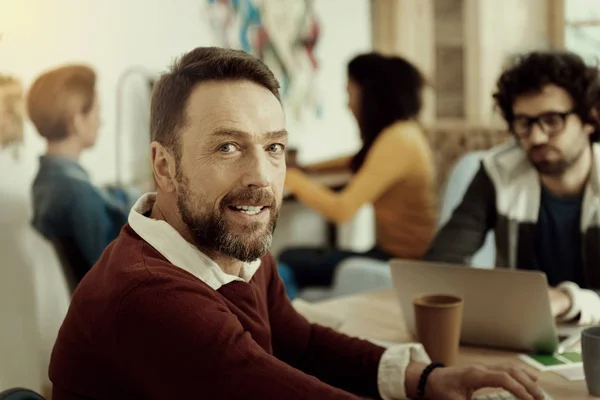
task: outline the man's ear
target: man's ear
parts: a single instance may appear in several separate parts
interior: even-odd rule
[[[595,121],[595,124],[589,123],[584,124],[584,130],[588,136],[594,133],[596,129],[595,125],[596,126],[600,126],[600,116],[596,107],[594,107],[590,112],[591,121]]]
[[[166,149],[163,145],[155,141],[153,141],[150,146],[151,152],[151,159],[154,177],[159,188],[164,191],[172,193],[176,191],[176,161],[170,151]]]
[[[583,127],[584,131],[588,136],[592,134],[595,130],[594,126],[590,124],[585,124]]]

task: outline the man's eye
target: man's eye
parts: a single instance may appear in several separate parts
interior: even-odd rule
[[[235,151],[235,148],[234,144],[230,143],[225,143],[227,144],[224,144],[219,147],[219,151],[225,153],[229,153]]]
[[[275,153],[279,153],[283,151],[284,150],[284,146],[282,144],[276,143],[278,144],[271,144],[268,148],[269,151]]]
[[[527,128],[529,124],[529,121],[526,119],[515,119],[513,123],[513,125],[517,128]]]
[[[549,114],[541,118],[542,123],[551,127],[557,126],[561,124],[562,123],[561,118],[559,115],[553,114]]]

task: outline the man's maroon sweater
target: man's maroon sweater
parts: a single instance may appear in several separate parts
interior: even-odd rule
[[[233,281],[215,290],[195,276],[172,264],[126,225],[117,239],[108,248],[77,288],[53,350],[49,372],[53,387],[53,400],[92,399],[319,399],[357,399],[353,394],[379,398],[377,379],[379,363],[384,349],[368,342],[348,337],[323,327],[311,324],[294,310],[286,295],[271,255],[265,256],[259,269],[249,282]]]

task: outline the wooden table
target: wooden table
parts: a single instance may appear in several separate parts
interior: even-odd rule
[[[412,337],[405,328],[395,294],[391,289],[385,291],[368,293],[314,303],[314,305],[318,311],[335,315],[342,320],[337,330],[350,335],[365,338],[397,343],[412,341]],[[574,400],[593,399],[596,398],[588,395],[584,380],[571,382],[552,372],[540,372],[518,360],[515,353],[481,348],[467,347],[461,347],[458,361],[458,365],[467,365],[477,363],[491,364],[512,362],[529,369],[540,377],[540,386],[555,400]]]
[[[326,186],[335,191],[339,191],[344,188],[352,176],[350,172],[344,171],[337,171],[339,172],[315,173],[311,173],[307,175],[311,178],[311,180]],[[327,236],[326,243],[329,248],[337,248],[337,226],[335,223],[327,222]],[[296,200],[293,194],[287,190],[284,190],[283,201],[294,201]]]

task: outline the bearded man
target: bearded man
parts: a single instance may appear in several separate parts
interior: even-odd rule
[[[588,66],[580,56],[569,52],[532,52],[524,55],[499,78],[494,99],[514,137],[510,141],[488,151],[460,204],[433,242],[424,259],[465,264],[483,244],[488,231],[494,230],[496,246],[496,267],[542,271],[547,277],[549,285],[548,291],[554,316],[560,321],[578,322],[583,325],[600,323],[600,174],[600,123],[598,117],[600,90],[599,72],[596,66]]]
[[[398,345],[386,349],[310,323],[294,310],[286,295],[272,256],[268,252],[282,199],[286,171],[285,152],[287,133],[277,82],[270,70],[258,59],[242,52],[215,48],[198,48],[184,55],[158,82],[152,97],[151,123],[154,140],[151,145],[152,165],[159,192],[143,196],[132,209],[127,224],[78,286],[53,351],[49,373],[53,386],[53,400],[113,399],[356,399],[360,396],[389,399],[407,398],[469,399],[475,389],[489,386],[506,388],[521,399],[544,398],[533,378],[523,370],[507,367],[447,367],[431,362],[419,344]]]

